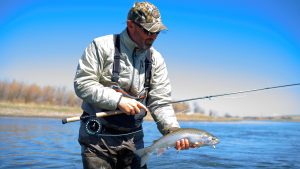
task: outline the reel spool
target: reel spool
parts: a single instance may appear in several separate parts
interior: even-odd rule
[[[93,135],[100,134],[100,132],[102,128],[102,126],[98,119],[94,118],[90,118],[92,119],[88,119],[85,126],[86,130],[86,131],[89,135]]]

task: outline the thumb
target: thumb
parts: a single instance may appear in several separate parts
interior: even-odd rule
[[[148,108],[144,105],[142,103],[138,102],[137,107],[146,111],[147,112],[149,112]]]

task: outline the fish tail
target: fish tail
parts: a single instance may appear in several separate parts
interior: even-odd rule
[[[151,152],[151,147],[147,147],[145,148],[136,150],[135,154],[136,154],[140,157],[141,161],[140,167],[141,165],[141,167],[145,165],[148,160],[149,157],[152,151]]]

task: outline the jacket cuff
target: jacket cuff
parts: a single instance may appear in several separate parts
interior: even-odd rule
[[[115,93],[110,95],[110,96],[107,101],[106,101],[102,103],[102,107],[103,109],[112,110],[116,110],[118,107],[118,105],[122,96],[122,94],[120,93],[116,93],[118,92]]]
[[[118,107],[118,106],[123,96],[124,95],[121,95],[117,103],[117,109]]]

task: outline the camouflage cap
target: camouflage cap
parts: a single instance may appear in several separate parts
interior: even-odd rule
[[[166,30],[168,28],[162,23],[160,13],[157,7],[152,4],[148,2],[136,2],[133,7],[129,11],[127,19],[130,20],[134,21],[136,23],[141,25],[142,27],[151,32],[158,32],[162,30]]]

